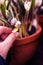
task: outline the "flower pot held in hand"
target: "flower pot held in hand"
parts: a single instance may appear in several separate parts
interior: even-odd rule
[[[37,31],[33,34],[27,37],[21,38],[23,39],[18,38],[15,42],[11,50],[11,55],[12,53],[11,58],[11,60],[10,65],[24,65],[24,63],[28,60],[30,60],[32,56],[33,56],[36,51],[38,43],[38,39],[37,39],[40,35],[41,31],[41,27],[38,25]]]

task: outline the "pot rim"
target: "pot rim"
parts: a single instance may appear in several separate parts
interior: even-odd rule
[[[17,40],[15,42],[15,46],[17,46],[20,45],[18,46],[23,45],[27,43],[30,43],[34,41],[40,36],[41,31],[41,27],[42,26],[38,25],[37,31],[33,34],[27,37],[21,38],[17,38]]]
[[[40,25],[38,25],[38,28],[40,28],[40,30],[35,32],[34,34],[30,35],[27,37],[21,38],[17,38],[17,40],[21,40],[26,38],[30,38],[34,36],[39,33],[40,33],[41,29]],[[37,30],[38,30],[38,29],[37,28]]]
[[[43,25],[43,15],[37,15],[37,21],[42,23]]]

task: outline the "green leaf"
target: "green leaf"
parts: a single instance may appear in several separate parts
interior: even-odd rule
[[[20,27],[19,30],[20,38],[22,38],[22,27]]]
[[[1,5],[0,8],[1,10]]]
[[[33,8],[35,4],[35,0],[32,0],[31,7]]]
[[[10,0],[8,0],[8,3],[6,8],[8,9],[10,4]]]
[[[0,20],[6,24],[8,24],[8,22],[4,19],[0,17]]]
[[[5,11],[5,7],[2,3],[1,5],[1,9],[3,16],[4,16],[6,12]]]
[[[21,5],[22,7],[23,2],[22,4],[22,0],[19,0],[20,7]]]
[[[0,20],[6,24],[10,27],[11,27],[11,26],[8,21],[7,21],[4,19],[0,17]]]

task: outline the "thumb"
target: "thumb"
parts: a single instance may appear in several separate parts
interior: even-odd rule
[[[19,35],[19,33],[17,32],[13,33],[11,33],[4,41],[4,45],[7,44],[7,46],[11,47],[13,43]]]
[[[4,59],[6,59],[7,54],[13,43],[19,35],[19,33],[17,32],[15,33],[8,34],[10,35],[3,41],[4,42],[0,44],[0,49],[1,47],[0,54]],[[3,51],[4,51],[4,52],[3,53]]]

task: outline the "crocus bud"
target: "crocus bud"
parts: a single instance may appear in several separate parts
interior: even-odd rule
[[[37,19],[34,19],[32,24],[37,30],[38,22],[37,24]]]
[[[29,12],[31,5],[31,1],[26,2],[28,1],[26,1],[24,4],[24,6],[27,12],[28,10]]]
[[[0,5],[4,3],[5,0],[0,0]]]
[[[12,0],[16,3],[19,1],[17,0]]]
[[[15,25],[15,27],[18,27],[18,29],[21,25],[21,23],[22,22],[18,21],[17,22]]]
[[[17,21],[17,19],[13,17],[13,19],[11,21],[11,25],[15,25]]]
[[[42,0],[35,0],[35,7],[40,6],[42,4]]]
[[[6,3],[6,7],[8,4],[8,0],[6,0],[5,5]]]

